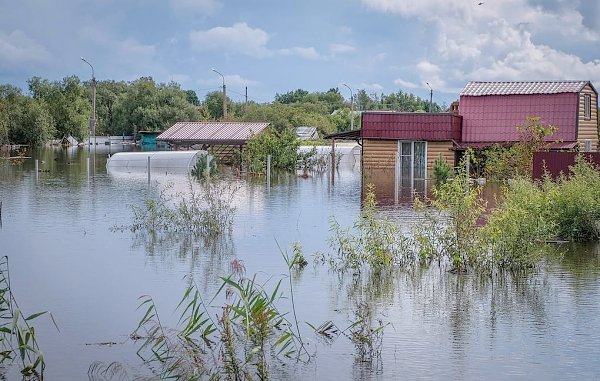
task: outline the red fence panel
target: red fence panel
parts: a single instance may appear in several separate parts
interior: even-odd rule
[[[569,170],[569,166],[571,166],[575,163],[575,159],[578,153],[574,152],[563,152],[552,151],[548,152],[538,152],[534,153],[533,162],[533,178],[537,180],[542,178],[546,170],[554,180],[562,173],[568,176]],[[600,152],[587,152],[581,154],[584,158],[595,165],[600,166]]]

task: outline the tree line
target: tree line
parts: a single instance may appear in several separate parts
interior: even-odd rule
[[[107,80],[96,82],[96,135],[132,135],[140,131],[162,131],[179,121],[206,121],[223,120],[223,95],[221,91],[208,92],[201,102],[194,90],[186,90],[176,83],[157,83],[150,77],[143,77],[130,82]],[[50,140],[71,136],[81,140],[89,135],[89,121],[92,116],[92,81],[82,81],[76,76],[69,76],[59,81],[50,81],[36,76],[28,80],[28,93],[10,84],[0,85],[0,144],[27,144],[38,146]],[[391,94],[369,94],[363,89],[354,94],[353,104],[342,96],[338,88],[332,88],[323,92],[310,92],[300,89],[276,95],[271,103],[237,102],[227,98],[227,121],[268,122],[278,131],[300,126],[315,126],[321,134],[346,131],[350,129],[352,116],[356,127],[360,125],[360,111],[375,110],[391,110],[407,112],[429,111],[429,101],[400,90]],[[434,112],[444,111],[445,106],[434,103],[432,107]],[[351,113],[351,105],[356,112]]]

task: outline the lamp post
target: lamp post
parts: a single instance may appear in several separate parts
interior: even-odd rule
[[[426,83],[430,90],[430,96],[429,109],[429,113],[433,112],[432,111],[432,97],[433,91],[429,83],[427,81]]]
[[[354,108],[353,93],[351,88],[345,83],[341,84],[346,87],[350,90],[351,96],[351,130],[354,130]]]
[[[223,119],[226,119],[227,115],[227,111],[226,94],[226,86],[224,76],[220,72],[213,68],[211,70],[216,73],[220,75],[222,77],[223,99]]]
[[[94,137],[94,144],[96,144],[95,126],[96,124],[96,83],[94,71],[93,67],[84,57],[80,57],[82,61],[89,65],[92,71],[92,114],[89,122],[90,128],[90,132]],[[90,142],[91,145],[91,139]]]

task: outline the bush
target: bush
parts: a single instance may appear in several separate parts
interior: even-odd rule
[[[295,132],[290,129],[286,129],[280,132],[269,130],[248,140],[244,154],[244,161],[248,171],[252,173],[266,173],[266,166],[267,156],[271,154],[271,162],[272,168],[291,170],[296,168],[298,156],[297,150],[299,145]]]
[[[216,158],[210,156],[208,154],[199,156],[194,166],[190,172],[191,175],[197,179],[200,179],[206,176],[207,168],[207,160],[211,160],[208,164],[208,172],[209,176],[215,176],[219,174],[219,171],[217,165]]]
[[[437,184],[441,184],[446,182],[450,176],[452,172],[452,168],[450,166],[443,157],[441,153],[436,159],[434,163],[433,170],[435,179]]]
[[[493,258],[482,257],[478,262],[479,266],[489,268],[493,267],[516,270],[532,266],[541,253],[546,250],[545,243],[553,238],[557,226],[551,217],[552,209],[550,195],[537,185],[527,179],[518,179],[509,188],[505,188],[497,207],[491,211],[486,224],[482,229],[482,240],[486,241],[489,248],[488,252]]]
[[[554,184],[550,179],[546,178],[543,185],[545,191],[551,195],[551,217],[556,225],[558,238],[569,240],[596,240],[600,238],[600,169],[579,156],[574,164],[570,169],[570,177],[561,176]]]

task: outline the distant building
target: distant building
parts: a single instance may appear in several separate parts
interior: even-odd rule
[[[140,135],[140,139],[141,145],[154,145],[157,143],[156,139],[159,134],[160,136],[160,132],[156,131],[138,131],[137,134]]]
[[[319,139],[319,135],[316,127],[302,126],[296,128],[296,133],[298,140],[304,140],[302,141],[311,140],[317,140]]]

